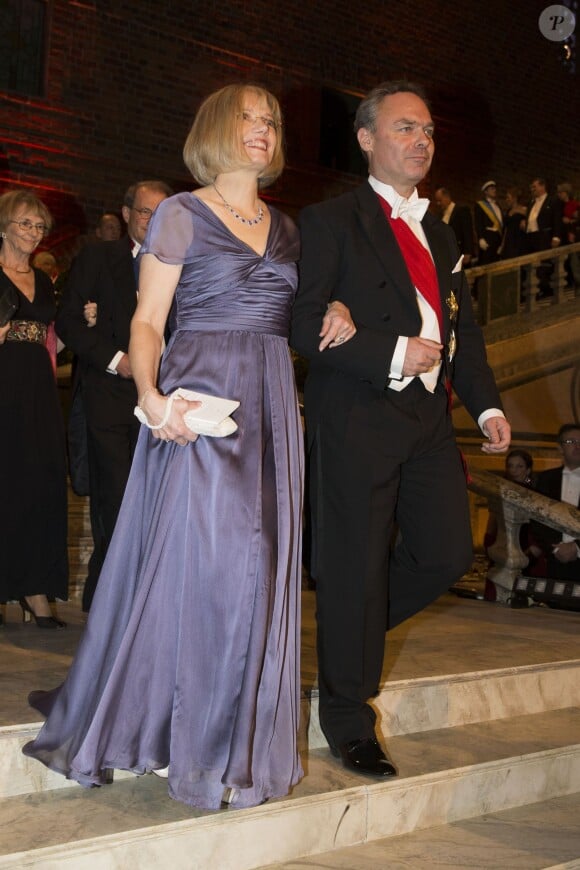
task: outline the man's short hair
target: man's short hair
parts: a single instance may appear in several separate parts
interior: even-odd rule
[[[561,444],[563,440],[565,440],[568,434],[572,431],[580,431],[580,423],[566,423],[560,427],[557,437],[557,441]]]
[[[280,175],[284,167],[283,132],[280,107],[276,97],[260,85],[242,83],[227,86],[211,94],[200,106],[184,145],[183,159],[192,176],[202,185],[212,185],[219,173],[236,170],[248,165],[248,158],[242,147],[239,132],[239,118],[244,109],[244,97],[248,92],[265,101],[277,126],[276,144],[271,163],[258,180],[260,188],[269,185]]]
[[[392,81],[385,81],[373,89],[363,98],[356,111],[354,127],[355,134],[362,128],[366,129],[373,133],[376,131],[376,121],[379,108],[384,98],[399,93],[411,93],[417,96],[429,107],[429,102],[425,91],[421,85],[404,80],[396,80]]]
[[[146,180],[137,182],[131,185],[126,191],[124,196],[123,205],[132,209],[136,195],[138,190],[145,187],[159,193],[161,193],[168,197],[172,196],[174,192],[171,187],[164,182],[156,179],[154,180]]]
[[[573,189],[572,185],[568,182],[564,182],[557,185],[557,192],[565,192],[568,196],[572,196]]]

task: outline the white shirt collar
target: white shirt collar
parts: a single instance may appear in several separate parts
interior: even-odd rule
[[[380,181],[370,174],[368,180],[370,185],[374,191],[387,201],[392,208],[399,199],[405,200],[392,186]],[[408,202],[413,202],[419,199],[416,187],[408,198]]]

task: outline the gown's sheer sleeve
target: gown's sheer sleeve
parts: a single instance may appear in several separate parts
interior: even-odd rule
[[[194,215],[188,204],[191,198],[191,194],[186,193],[176,195],[162,201],[151,218],[146,237],[140,250],[139,254],[150,253],[156,256],[160,261],[170,264],[183,264],[189,262],[193,259],[194,225]]]

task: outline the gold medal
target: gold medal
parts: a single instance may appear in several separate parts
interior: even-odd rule
[[[447,353],[448,361],[451,363],[455,355],[456,349],[456,343],[457,345],[455,331],[452,329],[450,333],[449,339],[447,347]]]
[[[455,295],[451,290],[446,302],[449,308],[451,322],[453,323],[456,319],[459,307]]]

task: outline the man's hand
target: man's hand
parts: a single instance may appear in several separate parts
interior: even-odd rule
[[[121,377],[126,379],[130,379],[133,377],[130,363],[128,354],[124,353],[118,363],[116,367],[117,374]]]
[[[511,428],[508,422],[504,417],[495,416],[487,419],[483,425],[483,430],[488,437],[488,441],[482,443],[482,452],[490,454],[506,452],[510,444],[511,436]]]
[[[438,364],[441,358],[441,352],[443,345],[431,340],[418,337],[409,337],[402,372],[403,376],[415,376],[430,371],[434,366]]]

